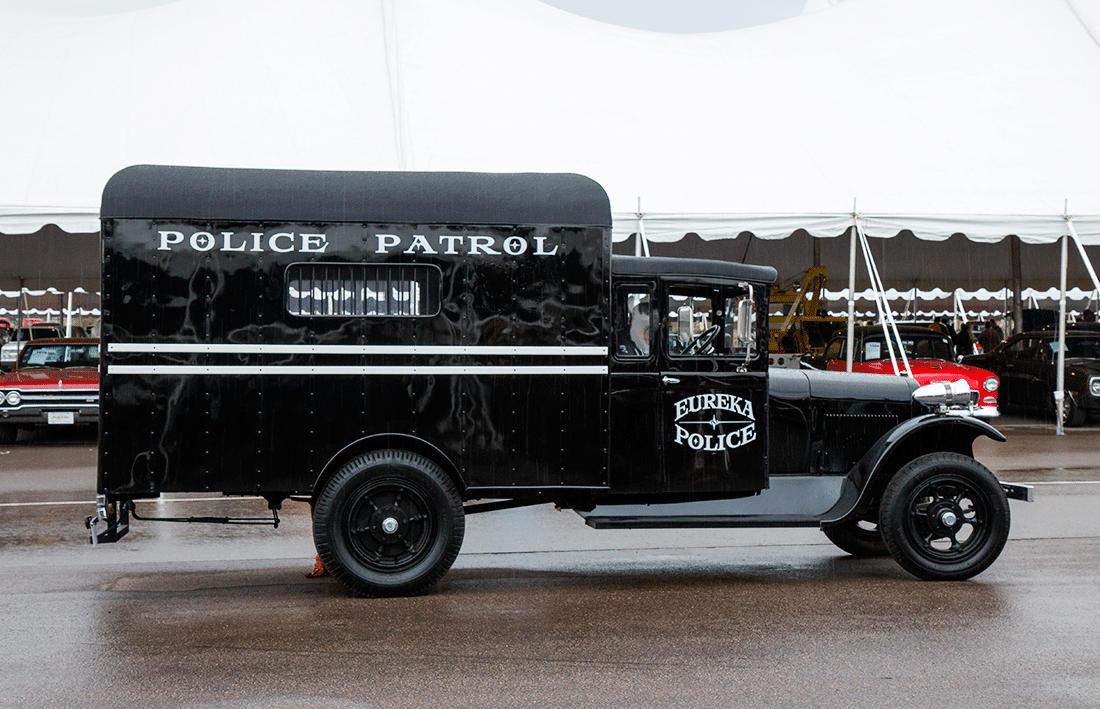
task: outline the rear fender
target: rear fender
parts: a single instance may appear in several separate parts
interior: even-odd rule
[[[360,439],[344,447],[325,465],[315,481],[311,493],[311,498],[315,499],[327,482],[343,464],[356,457],[373,451],[390,448],[404,450],[422,455],[441,467],[452,480],[462,495],[466,487],[466,483],[457,467],[443,451],[423,439],[404,434],[378,434]]]
[[[840,498],[822,524],[826,525],[838,523],[861,517],[877,507],[877,502],[891,477],[908,462],[922,455],[938,452],[951,452],[973,457],[973,441],[982,435],[999,442],[1007,440],[1003,434],[985,421],[970,416],[929,414],[902,422],[881,438],[853,467],[847,475]]]

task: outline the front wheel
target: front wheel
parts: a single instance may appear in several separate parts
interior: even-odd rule
[[[902,567],[917,577],[928,580],[965,580],[983,571],[997,559],[1007,541],[1010,525],[1010,512],[1007,497],[996,478],[987,468],[968,456],[952,453],[935,453],[919,457],[905,466],[891,479],[884,492],[880,509],[879,527],[890,554]]]
[[[424,593],[442,578],[457,557],[464,536],[464,518],[462,502],[454,483],[439,466],[419,455],[399,450],[382,450],[360,456],[342,466],[320,492],[313,509],[313,533],[318,554],[329,573],[359,596],[409,596]]]

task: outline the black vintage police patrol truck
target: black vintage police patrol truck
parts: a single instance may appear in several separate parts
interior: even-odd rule
[[[206,491],[265,497],[274,515],[287,498],[311,503],[316,549],[330,573],[359,596],[422,594],[442,578],[460,551],[466,514],[544,502],[575,510],[594,528],[819,526],[839,548],[856,555],[891,554],[906,570],[923,579],[966,579],[994,562],[1010,532],[1008,497],[1027,499],[1031,490],[1000,482],[971,455],[975,437],[1004,438],[988,424],[965,414],[973,393],[943,384],[920,389],[907,377],[767,369],[768,288],[777,274],[769,267],[683,259],[612,257],[610,203],[599,184],[578,175],[327,172],[135,166],[117,173],[105,187],[101,208],[103,249],[100,429],[97,514],[86,519],[93,542],[115,541],[127,533],[138,500],[172,492]]]

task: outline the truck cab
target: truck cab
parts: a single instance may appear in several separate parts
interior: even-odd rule
[[[767,330],[759,325],[766,321],[768,284],[776,277],[773,268],[689,259],[613,257],[612,262],[612,302],[613,326],[610,361],[611,491],[614,495],[640,495],[667,502],[676,497],[702,498],[752,495],[767,487],[768,433]]]

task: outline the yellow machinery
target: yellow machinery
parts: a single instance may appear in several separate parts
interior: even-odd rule
[[[769,352],[805,355],[820,354],[835,331],[844,325],[846,318],[825,316],[820,300],[828,270],[822,266],[813,266],[801,273],[801,283],[798,276],[785,285],[777,281],[771,291],[770,298],[772,313],[769,317]],[[782,308],[782,314],[774,314],[777,308]]]

